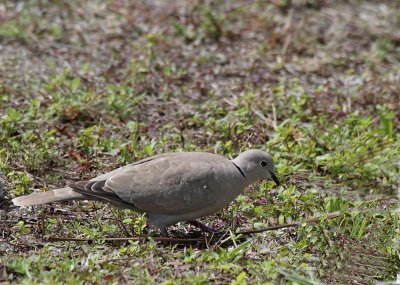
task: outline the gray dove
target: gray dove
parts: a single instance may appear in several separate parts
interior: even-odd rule
[[[150,157],[122,167],[87,181],[81,181],[69,184],[68,187],[38,193],[34,193],[13,199],[13,203],[17,206],[31,206],[60,201],[79,200],[92,200],[105,202],[117,207],[132,209],[140,213],[145,213],[148,223],[159,227],[163,236],[167,236],[167,227],[181,221],[187,221],[197,225],[203,230],[212,230],[206,226],[196,221],[196,219],[218,212],[232,201],[249,185],[257,180],[270,178],[279,186],[279,182],[274,173],[274,162],[270,155],[260,150],[247,150],[232,160],[216,154],[197,152],[182,152],[163,154]]]

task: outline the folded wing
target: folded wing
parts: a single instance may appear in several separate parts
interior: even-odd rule
[[[216,189],[214,165],[200,156],[200,158],[195,156],[191,158],[179,156],[171,157],[162,157],[142,164],[136,165],[112,176],[105,183],[104,190],[113,192],[123,200],[133,204],[138,208],[145,212],[156,214],[162,214],[177,215],[182,213],[186,213],[200,209],[215,202],[217,189]]]
[[[213,155],[198,153],[191,154],[185,153],[176,153],[169,155],[162,155],[149,160],[144,160],[134,164],[126,166],[104,176],[98,177],[90,181],[81,181],[70,185],[74,190],[111,203],[117,206],[136,209],[141,212],[146,212],[156,214],[177,215],[194,211],[213,204],[217,198],[216,192],[218,192],[214,166],[215,160],[222,159]]]

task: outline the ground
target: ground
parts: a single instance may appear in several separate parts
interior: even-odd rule
[[[26,1],[3,1],[0,6],[0,177],[5,187],[0,199],[0,283],[77,284],[209,284],[366,284],[395,279],[400,269],[400,239],[398,199],[400,180],[400,1],[321,0],[217,1],[58,1],[30,0]],[[215,240],[182,222],[169,230],[173,239],[191,239],[195,242],[158,242],[159,230],[147,227],[145,218],[133,212],[116,210],[98,202],[68,202],[21,209],[12,206],[12,197],[63,186],[68,182],[88,178],[151,155],[175,151],[206,151],[232,157],[249,148],[267,150],[274,157],[281,186],[277,187],[270,181],[262,181],[250,187],[223,211],[202,221],[209,225],[223,228],[229,233],[223,240]],[[297,226],[248,235],[239,232],[291,223]],[[108,241],[103,238],[149,236],[155,238],[127,241]],[[69,238],[85,239],[81,241],[64,241]]]

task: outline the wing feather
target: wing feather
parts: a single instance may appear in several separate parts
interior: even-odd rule
[[[105,184],[106,189],[110,189],[116,193],[122,200],[133,204],[138,208],[145,212],[156,214],[169,214],[173,215],[195,211],[215,202],[215,192],[219,190],[212,185],[218,185],[215,182],[215,172],[212,160],[221,159],[220,157],[213,155],[197,155],[190,158],[186,153],[184,156],[178,155],[171,157],[162,157],[140,164],[134,165],[108,178]]]

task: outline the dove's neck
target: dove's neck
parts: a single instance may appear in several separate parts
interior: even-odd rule
[[[250,163],[239,156],[239,157],[236,158],[232,160],[238,170],[245,180],[245,185],[247,186],[252,183],[256,181],[257,179],[256,177],[252,177],[254,176],[251,170],[252,167]]]

